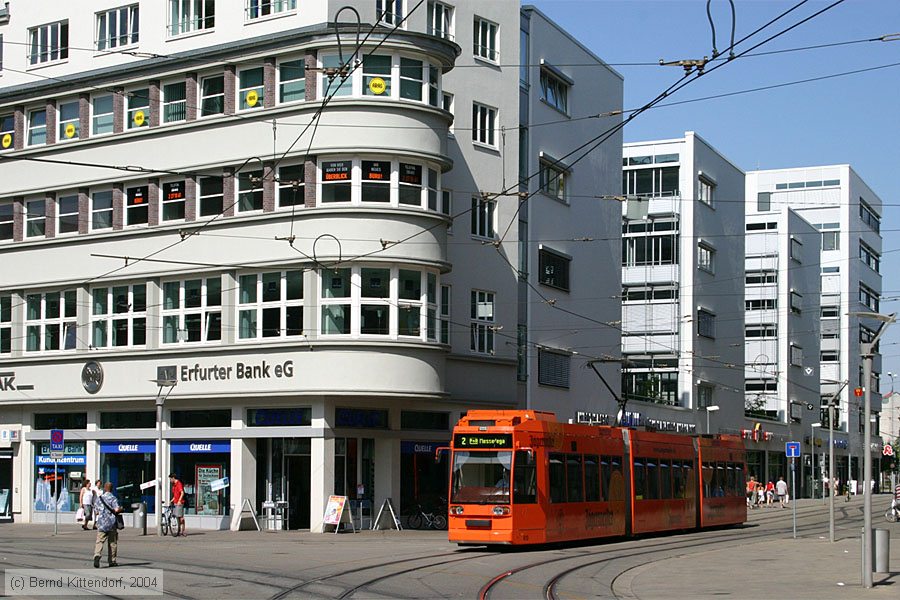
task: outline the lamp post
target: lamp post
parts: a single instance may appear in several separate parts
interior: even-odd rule
[[[706,412],[707,416],[707,434],[711,434],[710,425],[710,413],[717,411],[721,408],[717,405],[711,405],[705,407]]]
[[[156,423],[158,438],[155,469],[156,479],[155,508],[157,536],[163,537],[162,524],[162,497],[164,489],[162,470],[163,446],[162,425],[164,404],[167,398],[177,383],[175,367],[157,367],[157,379],[151,381],[158,386],[158,392],[155,399],[156,411]],[[163,394],[164,388],[168,388],[167,392]]]
[[[861,357],[864,362],[863,382],[864,386],[864,438],[863,442],[864,462],[863,490],[864,496],[863,558],[863,587],[868,588],[873,587],[872,542],[872,511],[871,500],[872,490],[870,483],[872,476],[871,436],[871,396],[872,364],[876,344],[888,326],[896,321],[896,312],[889,315],[871,312],[850,312],[850,316],[862,317],[880,321],[878,330],[869,342],[861,343]]]
[[[835,423],[835,418],[834,409],[842,391],[848,385],[849,381],[843,380],[836,392],[827,400],[828,416],[829,442],[828,441],[829,464],[828,474],[830,482],[829,485],[829,539],[831,543],[835,542],[834,500],[835,496],[834,461],[834,440],[833,435]],[[832,383],[839,383],[834,381],[829,381],[823,380],[823,382]]]
[[[820,421],[815,423],[811,423],[811,435],[810,439],[811,449],[811,482],[812,484],[811,499],[815,499],[816,477],[815,443],[814,433],[814,429],[823,425]],[[823,487],[823,501],[824,499],[824,485]]]

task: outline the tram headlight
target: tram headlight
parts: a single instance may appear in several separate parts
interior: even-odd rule
[[[502,516],[509,515],[510,511],[508,506],[495,506],[492,511],[494,516]]]
[[[452,515],[459,515],[463,514],[463,507],[461,506],[451,506],[449,509],[449,513]]]

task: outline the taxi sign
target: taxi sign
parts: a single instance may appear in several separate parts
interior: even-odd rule
[[[50,439],[50,448],[51,452],[55,452],[64,453],[64,430],[59,429],[51,430]]]
[[[379,95],[383,94],[386,90],[386,85],[385,80],[379,77],[375,77],[370,80],[368,86],[370,91],[374,94]]]
[[[791,458],[796,458],[800,457],[800,442],[791,441],[785,443],[785,451],[786,457]]]

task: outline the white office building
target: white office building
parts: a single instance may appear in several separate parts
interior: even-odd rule
[[[433,461],[461,412],[477,407],[554,409],[563,419],[596,409],[598,381],[584,361],[620,348],[619,330],[595,325],[620,319],[619,206],[596,198],[619,192],[621,136],[615,135],[585,158],[569,153],[618,123],[618,117],[566,123],[571,117],[621,110],[623,78],[536,10],[513,1],[283,0],[10,1],[0,12],[0,434],[0,514],[25,522],[47,522],[55,504],[72,523],[79,484],[86,477],[114,482],[125,505],[144,500],[153,506],[155,471],[179,473],[188,493],[188,528],[226,528],[246,502],[259,514],[267,501],[283,503],[287,527],[319,530],[329,495],[348,496],[355,515],[391,499],[401,514],[445,494],[447,465]],[[49,439],[50,429],[65,429],[65,451],[55,479]],[[598,365],[618,393],[618,364]],[[166,397],[159,446],[154,399]],[[722,260],[726,271],[742,250]],[[362,40],[352,10],[359,11]]]

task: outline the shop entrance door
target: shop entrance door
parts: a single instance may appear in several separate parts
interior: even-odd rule
[[[12,458],[11,454],[0,453],[0,522],[12,519]]]
[[[311,463],[309,455],[284,455],[285,471],[285,485],[288,504],[288,528],[292,530],[303,529],[309,529],[310,524]]]

